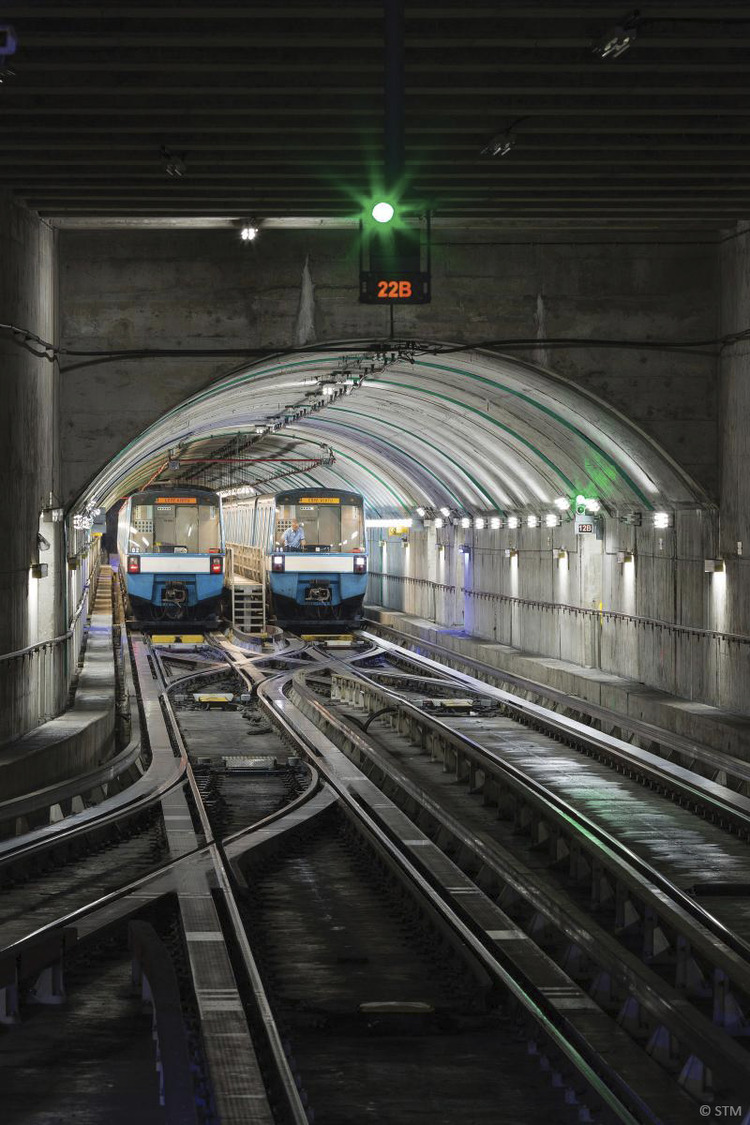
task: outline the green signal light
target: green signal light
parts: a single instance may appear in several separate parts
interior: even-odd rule
[[[374,220],[382,224],[390,222],[394,215],[394,208],[388,201],[379,201],[372,207],[372,216]]]

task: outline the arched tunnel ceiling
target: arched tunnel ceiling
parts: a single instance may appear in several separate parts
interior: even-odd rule
[[[445,506],[467,513],[539,510],[559,497],[594,496],[610,511],[702,506],[707,501],[701,490],[657,444],[611,406],[557,375],[512,357],[445,346],[394,342],[357,342],[275,356],[222,378],[151,425],[100,472],[77,505],[111,503],[148,482],[204,484],[218,489],[246,484],[261,492],[298,487],[347,487],[362,492],[373,515],[396,516],[420,506]],[[257,434],[256,427],[279,427]]]

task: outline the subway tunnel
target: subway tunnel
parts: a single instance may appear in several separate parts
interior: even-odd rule
[[[38,1125],[82,1112],[113,1125],[348,1125],[374,1116],[381,1122],[674,1125],[702,1117],[750,1121],[750,925],[750,698],[750,444],[746,16],[737,4],[624,13],[614,7],[369,2],[342,7],[146,5],[63,8],[51,2],[0,13],[0,103],[5,153],[0,180],[0,1052],[5,1122]]]

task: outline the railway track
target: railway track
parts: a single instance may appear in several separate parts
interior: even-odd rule
[[[198,1065],[197,1120],[338,1125],[373,1114],[395,1125],[426,1111],[436,1123],[497,1121],[498,1104],[518,1122],[537,1120],[683,1124],[701,1107],[735,1106],[750,1123],[750,1056],[745,1048],[750,977],[750,935],[744,927],[738,896],[709,894],[697,880],[686,847],[727,850],[722,891],[736,889],[748,828],[744,795],[523,698],[370,635],[366,651],[327,652],[298,640],[252,654],[214,634],[199,646],[166,648],[137,635],[131,644],[141,723],[151,745],[150,792],[125,808],[88,810],[89,822],[51,826],[24,847],[5,846],[8,903],[16,893],[21,931],[8,930],[0,964],[42,938],[74,932],[80,951],[94,946],[104,932],[118,934],[121,973],[129,921],[150,917],[179,978],[185,1027]],[[687,819],[675,867],[655,848],[638,850],[626,811],[646,800]],[[34,878],[60,880],[59,894],[45,894],[48,911],[29,920],[28,905],[44,891]],[[82,864],[33,873],[50,847]],[[202,698],[231,695],[233,711],[204,711]],[[230,1059],[222,1047],[229,1033],[238,1046]],[[97,862],[109,875],[94,882]],[[127,816],[133,833],[120,839]]]
[[[698,1102],[726,1098],[746,1111],[749,1087],[744,1014],[749,980],[740,900],[711,900],[711,913],[661,873],[577,811],[589,795],[607,814],[616,803],[611,796],[597,802],[593,784],[606,791],[605,782],[579,777],[572,752],[547,738],[548,757],[542,757],[542,736],[534,734],[529,755],[529,731],[503,717],[461,718],[430,715],[414,702],[415,692],[423,704],[429,679],[428,704],[470,686],[479,697],[494,691],[422,660],[386,645],[389,658],[398,657],[398,665],[361,673],[339,661],[331,685],[340,702],[336,710],[305,686],[302,672],[295,676],[291,697],[332,736],[356,764],[471,876],[474,885],[505,906],[517,932],[532,939],[643,1047],[650,1060],[658,1060]],[[691,821],[693,857],[699,863],[702,845],[730,847],[731,858],[744,856],[744,844],[653,792],[648,794],[666,809]],[[551,791],[559,775],[577,802],[575,808]],[[502,747],[485,746],[496,726],[505,727]],[[406,680],[401,692],[383,686],[383,678],[395,681]],[[706,785],[707,802],[714,801],[716,786]],[[689,831],[676,840],[684,853]],[[520,741],[527,756],[513,750]],[[691,779],[697,793],[702,779]],[[698,828],[711,838],[701,842]]]

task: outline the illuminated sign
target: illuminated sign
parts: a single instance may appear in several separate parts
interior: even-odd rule
[[[400,303],[430,303],[430,274],[426,272],[407,272],[391,273],[387,275],[372,270],[364,271],[360,271],[360,302],[374,304],[395,302]]]
[[[158,504],[197,504],[197,498],[193,497],[157,497],[156,502]]]
[[[299,501],[300,504],[340,504],[340,497],[301,497]]]

